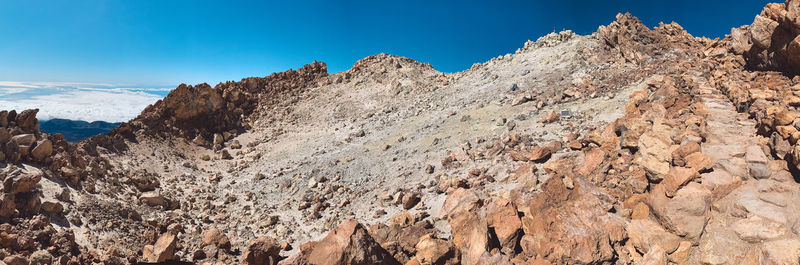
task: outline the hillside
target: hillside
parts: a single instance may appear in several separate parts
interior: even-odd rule
[[[65,140],[71,142],[75,142],[103,133],[109,132],[121,124],[122,123],[111,123],[100,121],[89,122],[83,121],[63,119],[51,119],[44,121],[40,121],[40,128],[41,130],[51,134],[60,133],[64,135]]]
[[[46,134],[46,123],[36,121],[37,110],[0,112],[0,171],[5,183],[0,203],[0,257],[6,264],[115,264],[184,262],[199,264],[793,264],[800,263],[800,210],[793,202],[800,199],[800,131],[800,79],[797,74],[800,51],[800,0],[768,5],[749,25],[735,28],[723,40],[691,36],[676,22],[649,29],[631,14],[618,14],[615,21],[584,37],[568,31],[552,33],[525,44],[513,54],[502,55],[458,73],[445,73],[409,58],[378,53],[358,61],[347,71],[329,75],[325,64],[317,61],[295,70],[217,84],[181,85],[133,119],[104,134],[73,143],[59,135]]]

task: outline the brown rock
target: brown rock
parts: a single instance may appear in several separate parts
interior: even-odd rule
[[[242,254],[241,259],[242,264],[249,265],[272,265],[277,264],[280,257],[279,253],[281,249],[278,245],[276,240],[270,237],[262,236],[250,242]]]
[[[407,210],[412,208],[417,205],[420,201],[421,200],[419,192],[410,192],[405,194],[402,198],[402,202],[403,208]]]
[[[177,244],[177,240],[176,236],[170,233],[163,233],[159,238],[154,245],[147,245],[143,251],[143,255],[145,259],[149,262],[162,262],[174,259],[175,249]]]
[[[583,164],[578,167],[576,172],[584,176],[587,176],[593,171],[604,161],[607,156],[605,152],[598,148],[596,148],[586,152]]]
[[[543,123],[551,123],[556,121],[559,120],[560,116],[556,111],[552,111],[548,113],[542,120]]]
[[[4,188],[6,193],[16,194],[28,192],[32,190],[35,186],[41,179],[42,175],[40,171],[33,172],[29,171],[27,172],[18,172],[16,176],[6,178],[4,182]]]
[[[357,264],[363,265],[372,264],[401,264],[396,260],[372,238],[364,227],[355,220],[347,220],[338,226],[319,242],[310,242],[302,245],[298,254],[286,261],[289,264]]]
[[[706,224],[708,221],[712,195],[710,191],[699,183],[691,182],[683,188],[677,191],[674,197],[670,200],[665,194],[665,185],[656,185],[651,192],[648,202],[655,215],[666,228],[671,231],[690,240],[698,238],[703,232]]]
[[[695,152],[699,152],[701,149],[700,145],[696,142],[689,142],[679,147],[679,148],[672,152],[672,161],[674,165],[681,166],[685,166],[685,157]]]
[[[16,124],[22,129],[27,132],[33,132],[34,130],[38,130],[38,126],[39,124],[36,118],[36,114],[38,113],[39,109],[29,109],[23,111],[17,115],[16,120]]]
[[[12,256],[8,256],[3,259],[3,262],[8,265],[29,265],[29,261],[28,259],[18,255],[10,255]]]
[[[482,204],[482,200],[480,200],[476,193],[470,190],[458,188],[446,197],[445,202],[444,202],[440,211],[440,218],[445,218],[451,214],[462,210],[469,211],[473,211],[479,208]]]
[[[551,153],[551,150],[545,147],[537,146],[531,149],[527,154],[526,152],[526,156],[530,161],[541,162],[545,161],[550,157]]]
[[[568,189],[560,178],[551,177],[542,186],[542,192],[532,195],[529,206],[529,214],[522,218],[523,229],[525,233],[520,243],[525,255],[539,259],[544,259],[554,264],[600,264],[614,260],[616,256],[614,249],[621,246],[623,240],[627,237],[625,233],[625,221],[619,216],[608,212],[613,206],[609,196],[599,189],[587,183],[581,178],[575,178],[574,189]]]
[[[635,220],[642,219],[647,219],[649,216],[650,210],[648,206],[644,203],[642,202],[638,202],[634,207],[632,212],[631,219]]]
[[[217,228],[212,226],[212,227],[202,233],[202,246],[213,245],[220,249],[225,250],[230,250],[231,245],[230,241],[227,236],[223,233]]]
[[[714,159],[710,156],[702,152],[695,152],[685,157],[686,167],[691,168],[695,170],[700,172],[708,170],[712,168],[714,164]]]
[[[454,245],[461,251],[462,255],[461,260],[463,264],[476,264],[485,251],[487,251],[488,243],[488,225],[486,219],[482,218],[477,213],[470,211],[462,210],[451,214],[448,218],[453,236]]]
[[[150,206],[165,206],[167,205],[167,201],[159,192],[153,191],[148,191],[150,192],[145,192],[140,195],[139,200]]]
[[[501,247],[512,250],[516,249],[518,240],[521,235],[521,221],[516,208],[512,202],[507,200],[496,200],[486,206],[488,226],[494,228],[494,232],[499,242]]]
[[[420,238],[419,243],[417,243],[415,247],[416,251],[416,259],[420,264],[429,265],[453,265],[460,264],[459,256],[457,255],[457,251],[452,244],[444,240],[436,238],[432,235],[428,234]]]
[[[36,146],[32,149],[31,154],[37,161],[42,161],[46,158],[50,156],[52,154],[53,148],[51,141],[47,139],[42,139],[44,140],[39,141]]]
[[[675,193],[679,189],[685,184],[699,176],[698,172],[693,169],[689,168],[679,167],[678,166],[670,168],[669,172],[663,182],[665,186],[665,192],[668,197],[673,197]]]

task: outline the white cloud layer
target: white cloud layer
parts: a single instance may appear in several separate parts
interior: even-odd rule
[[[67,83],[37,82],[0,82],[0,110],[8,110],[15,109],[19,111],[26,109],[37,108],[41,110],[37,116],[41,120],[56,118],[90,121],[125,122],[136,117],[147,105],[152,104],[161,99],[168,89],[158,88],[124,88],[103,84]]]

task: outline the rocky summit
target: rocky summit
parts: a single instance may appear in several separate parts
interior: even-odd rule
[[[74,143],[40,130],[36,109],[0,111],[0,264],[495,264],[800,264],[800,86],[800,1],[768,4],[749,25],[739,27],[720,40],[692,36],[676,23],[647,27],[631,14],[618,14],[615,21],[584,37],[565,30],[529,42],[512,54],[503,55],[459,73],[445,73],[411,59],[384,54],[365,57],[347,71],[329,75],[325,63],[314,62],[296,70],[219,84],[180,85],[165,98],[110,132]]]

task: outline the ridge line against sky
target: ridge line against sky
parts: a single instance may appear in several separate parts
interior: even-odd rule
[[[0,0],[0,69],[0,109],[40,108],[40,119],[61,118],[89,121],[123,122],[134,118],[145,107],[163,97],[179,84],[216,83],[296,69],[315,60],[327,63],[329,74],[347,70],[358,60],[373,54],[386,53],[428,63],[441,72],[458,72],[521,48],[527,40],[534,40],[551,32],[569,29],[581,35],[592,34],[599,26],[611,23],[618,12],[630,12],[650,28],[661,22],[676,21],[694,36],[723,37],[731,28],[750,23],[768,1],[606,1],[425,1],[413,0],[397,2],[373,1],[228,1],[184,0],[166,1],[144,0],[130,1]]]
[[[403,1],[399,3],[379,1],[239,1],[127,1],[22,1],[0,0],[0,33],[5,39],[0,45],[0,80],[131,84],[135,86],[173,87],[181,83],[195,84],[205,82],[210,84],[295,69],[314,60],[326,62],[331,73],[348,70],[357,59],[383,52],[430,63],[439,71],[455,72],[467,69],[474,63],[516,50],[527,40],[533,40],[555,30],[570,29],[579,34],[589,34],[614,20],[615,13],[629,11],[651,28],[661,22],[677,21],[695,36],[721,37],[733,27],[751,23],[754,17],[768,1],[469,1]]]

